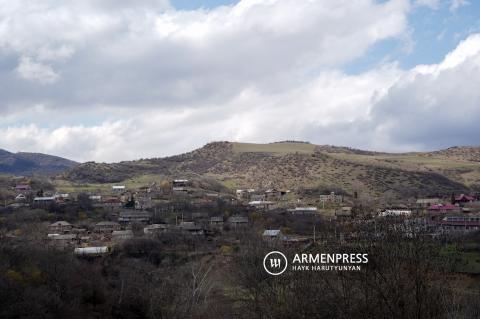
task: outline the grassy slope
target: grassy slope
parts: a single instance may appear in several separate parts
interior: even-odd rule
[[[327,186],[339,187],[351,192],[355,190],[373,195],[383,195],[387,194],[407,196],[468,191],[465,186],[480,183],[480,163],[446,153],[416,153],[396,154],[378,153],[327,146],[317,146],[305,143],[290,143],[286,142],[266,144],[217,142],[208,144],[204,147],[189,153],[171,157],[110,164],[87,163],[80,166],[64,177],[70,181],[99,184],[106,183],[123,183],[133,187],[148,184],[166,176],[173,178],[193,178],[201,176],[209,176],[221,181],[229,188],[248,187],[268,187],[287,188]]]
[[[453,180],[469,186],[479,183],[480,179],[480,162],[475,162],[462,159],[449,157],[433,153],[416,153],[400,154],[378,155],[369,156],[352,154],[337,153],[330,155],[336,158],[356,163],[395,168],[411,171],[428,172],[436,172]]]
[[[309,154],[313,154],[316,146],[312,144],[302,143],[277,142],[279,143],[262,144],[248,143],[233,143],[233,151],[239,153],[253,152],[257,153],[259,152],[268,153],[289,154],[296,153]]]

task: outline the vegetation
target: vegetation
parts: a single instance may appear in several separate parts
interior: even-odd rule
[[[480,163],[461,158],[449,156],[444,153],[423,153],[391,154],[370,152],[334,147],[321,147],[306,143],[285,142],[266,144],[259,144],[216,142],[189,153],[171,157],[110,164],[86,163],[76,167],[64,175],[63,179],[79,184],[114,183],[132,183],[153,176],[169,178],[207,176],[223,182],[225,186],[232,188],[264,188],[273,187],[291,189],[314,188],[320,185],[333,185],[352,195],[355,191],[371,196],[380,196],[386,193],[394,197],[417,196],[468,192],[470,186],[474,186],[480,182]]]

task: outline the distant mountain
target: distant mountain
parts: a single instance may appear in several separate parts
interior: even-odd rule
[[[147,159],[110,164],[90,162],[78,165],[64,174],[63,178],[74,182],[91,183],[118,182],[137,177],[152,174],[173,178],[202,176],[215,178],[231,188],[249,187],[303,189],[322,191],[330,189],[341,189],[351,194],[356,191],[365,194],[378,196],[382,195],[399,197],[457,193],[480,189],[480,162],[475,162],[476,155],[468,156],[479,152],[480,148],[466,148],[461,151],[442,151],[426,153],[417,152],[397,154],[365,151],[342,147],[313,145],[309,143],[288,141],[275,143],[263,144],[220,142],[210,143],[201,148],[185,154],[170,157]]]
[[[79,164],[76,162],[66,159],[60,157],[37,153],[27,153],[25,152],[13,153],[0,149],[0,173],[19,175],[33,175],[31,174],[44,175],[59,174]]]

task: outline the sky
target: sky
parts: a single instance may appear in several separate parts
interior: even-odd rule
[[[397,152],[433,150],[460,145],[479,145],[480,127],[480,1],[466,0],[187,0],[15,0],[0,0],[0,148],[12,151],[42,152],[81,161],[111,162],[172,155],[190,151],[212,141],[234,141],[264,143],[285,140],[298,140],[372,150]]]

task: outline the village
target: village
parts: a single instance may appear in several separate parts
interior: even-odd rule
[[[419,235],[442,240],[451,237],[460,236],[480,229],[480,202],[476,194],[452,194],[448,196],[410,199],[403,201],[367,203],[358,199],[358,194],[330,193],[306,196],[294,190],[280,190],[273,188],[260,190],[251,188],[239,189],[229,192],[198,188],[197,182],[186,179],[171,179],[160,185],[153,183],[133,189],[121,184],[111,186],[110,190],[99,193],[68,193],[35,189],[25,178],[9,188],[10,197],[2,210],[3,225],[0,229],[0,236],[9,240],[35,239],[41,244],[54,249],[69,250],[79,257],[94,257],[108,254],[131,239],[166,237],[211,244],[211,249],[231,250],[241,238],[255,233],[272,245],[305,245],[313,242],[332,241],[342,243],[381,238],[384,231],[393,229],[409,239]],[[5,222],[11,216],[26,211],[34,211],[41,215],[36,232],[21,230]]]

